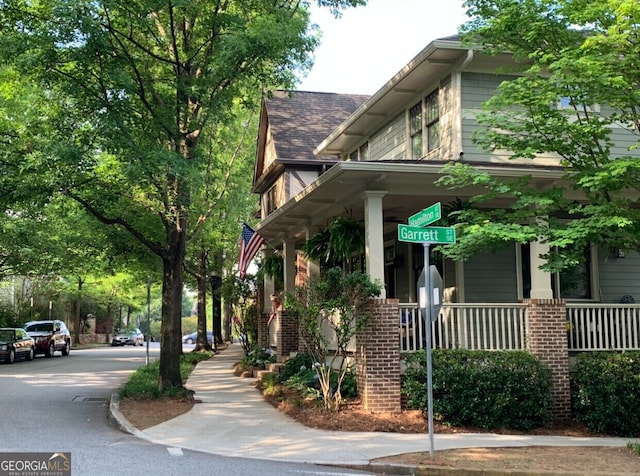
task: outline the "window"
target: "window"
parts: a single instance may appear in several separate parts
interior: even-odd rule
[[[413,159],[417,159],[423,157],[423,146],[422,123],[422,103],[418,103],[411,108],[409,112],[409,120],[410,134],[412,157]]]
[[[440,116],[439,111],[439,91],[437,90],[428,95],[425,100],[426,118],[426,122],[427,152],[434,150],[440,146],[440,127],[439,120]]]
[[[366,142],[357,149],[352,152],[348,155],[348,161],[368,161],[368,142]]]
[[[551,279],[551,285],[553,292],[554,298],[571,299],[593,299],[592,284],[592,265],[591,246],[586,246],[584,250],[584,261],[572,267],[564,269],[561,272],[552,274]],[[527,244],[521,246],[521,258],[522,272],[523,294],[523,298],[529,298],[531,289],[530,268],[530,246]]]
[[[369,158],[369,153],[368,142],[365,142],[359,149],[359,160],[362,161],[367,161]]]
[[[411,144],[411,159],[418,159],[422,157],[427,153],[437,149],[440,145],[440,119],[439,96],[439,90],[436,90],[426,96],[425,100],[413,106],[409,111],[409,133]],[[426,148],[424,148],[426,140]]]
[[[276,196],[276,185],[273,185],[266,193],[265,204],[266,214],[269,215],[277,209]]]

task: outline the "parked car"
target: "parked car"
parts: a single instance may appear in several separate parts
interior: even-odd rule
[[[30,361],[35,357],[35,340],[29,336],[25,330],[21,328],[0,328],[0,360],[5,362],[11,364],[18,359],[24,359]]]
[[[193,332],[182,337],[182,342],[188,344],[192,344],[196,342],[197,340],[197,332]],[[213,340],[213,333],[211,332],[207,332],[207,339],[210,344],[212,344]]]
[[[140,346],[144,345],[144,334],[137,328],[133,329],[126,329],[119,332],[113,337],[111,344],[113,346],[126,346],[124,345]]]
[[[56,319],[52,320],[32,321],[25,324],[24,329],[35,341],[35,354],[43,354],[47,357],[53,357],[54,352],[60,351],[63,356],[68,356],[71,349],[71,336],[69,331],[65,324],[60,320]]]

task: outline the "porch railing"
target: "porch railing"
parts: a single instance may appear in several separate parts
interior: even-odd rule
[[[568,344],[569,350],[580,351],[623,350],[640,350],[640,304],[610,304],[580,303],[567,303],[567,316]]]
[[[470,303],[451,303],[443,305],[437,320],[431,324],[432,348],[483,350],[523,350],[527,348],[526,334],[527,324],[526,305],[514,303],[503,304],[499,303],[484,304]],[[403,303],[399,305],[400,311],[400,335],[402,351],[416,351],[424,348],[426,340],[425,324],[415,303]]]

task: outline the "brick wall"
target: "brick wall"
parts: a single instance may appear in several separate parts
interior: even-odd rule
[[[278,362],[283,362],[288,359],[291,353],[298,352],[299,346],[298,326],[296,320],[285,310],[277,312],[277,317],[279,324],[276,331],[278,344],[277,357]]]
[[[400,346],[398,328],[398,299],[371,299],[369,307],[371,316],[367,325],[356,337],[356,353],[358,390],[365,409],[372,412],[401,412],[401,404]]]
[[[265,313],[261,313],[258,319],[258,327],[257,331],[258,335],[258,340],[257,344],[262,348],[266,348],[269,347],[268,336],[268,325],[269,315]]]
[[[568,420],[571,415],[571,402],[569,372],[569,357],[567,341],[566,314],[566,301],[558,299],[530,299],[524,301],[529,305],[528,316],[528,327],[529,345],[531,353],[539,358],[551,368],[553,379],[553,401],[552,414],[555,420]]]

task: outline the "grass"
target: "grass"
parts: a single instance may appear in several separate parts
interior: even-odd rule
[[[158,385],[159,377],[159,361],[155,360],[148,365],[143,366],[137,369],[119,391],[120,398],[150,399],[171,398],[190,398],[192,392],[183,387],[173,387],[161,392]],[[213,356],[213,352],[193,352],[181,355],[180,369],[182,381],[186,381],[198,362],[202,360],[207,360]]]
[[[633,452],[638,456],[640,457],[640,443],[629,442],[628,444],[627,442],[627,448],[631,450]]]

